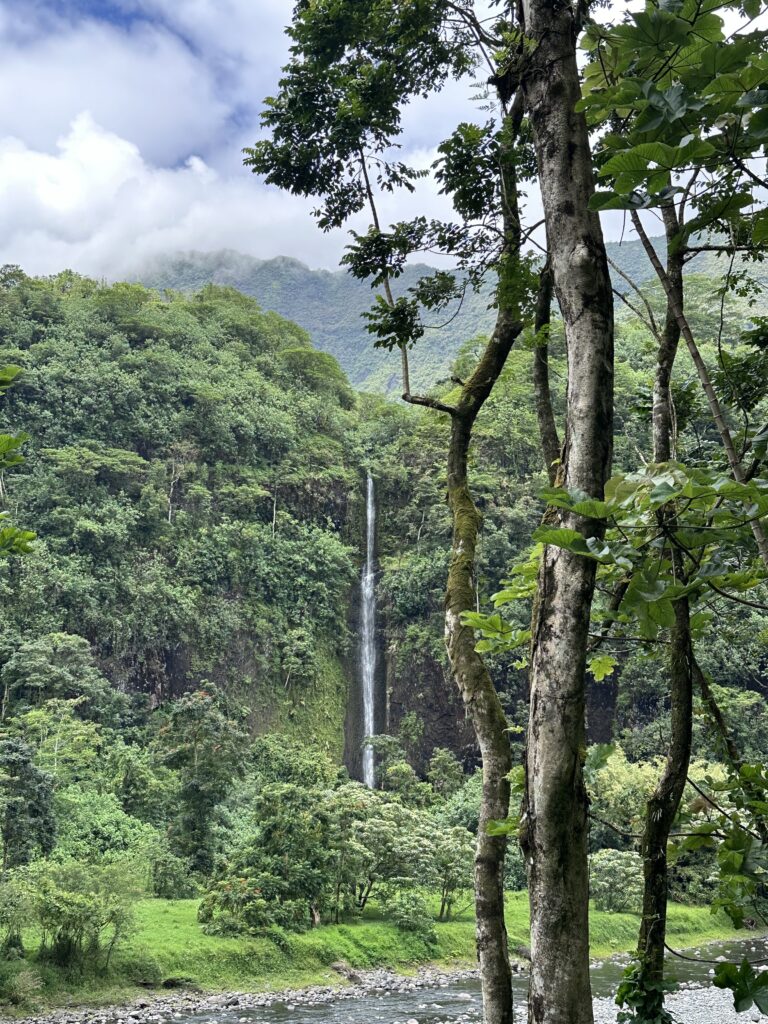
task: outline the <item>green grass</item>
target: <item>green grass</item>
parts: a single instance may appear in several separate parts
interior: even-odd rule
[[[376,917],[374,909],[365,919],[345,924],[324,926],[312,932],[289,936],[284,949],[267,939],[219,938],[205,935],[196,923],[197,900],[171,901],[153,899],[140,902],[136,909],[137,928],[129,941],[117,952],[109,978],[67,977],[48,968],[41,970],[44,987],[37,997],[38,1005],[105,1003],[129,999],[142,988],[157,987],[169,979],[182,986],[213,990],[275,990],[312,984],[339,983],[340,978],[329,966],[340,959],[359,969],[388,966],[407,973],[423,963],[474,964],[474,921],[469,908],[449,922],[436,925],[437,944],[431,944]],[[683,948],[735,934],[726,919],[711,915],[707,908],[671,906],[669,916],[669,942]],[[593,912],[591,922],[592,956],[599,957],[633,948],[637,939],[638,915]],[[526,892],[507,896],[507,921],[511,945],[528,943],[528,909]]]

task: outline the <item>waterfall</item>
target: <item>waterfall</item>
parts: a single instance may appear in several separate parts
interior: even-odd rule
[[[360,667],[362,690],[363,714],[363,736],[371,736],[375,734],[375,682],[377,657],[375,627],[375,500],[373,478],[368,473],[367,480],[366,523],[366,558],[361,575],[361,624]],[[375,780],[373,751],[367,743],[363,749],[363,781],[370,788],[374,788]]]

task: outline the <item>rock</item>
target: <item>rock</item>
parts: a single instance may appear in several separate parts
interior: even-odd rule
[[[329,968],[354,984],[359,984],[361,981],[360,975],[345,961],[339,961],[331,964]]]

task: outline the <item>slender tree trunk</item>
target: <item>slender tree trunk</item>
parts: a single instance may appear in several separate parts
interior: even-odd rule
[[[662,775],[647,804],[641,849],[644,877],[643,911],[638,946],[643,983],[656,1000],[655,1012],[661,1017],[665,993],[656,985],[663,980],[668,894],[667,846],[683,793],[691,757],[693,698],[693,659],[689,599],[686,595],[673,603],[675,622],[670,636],[669,661],[671,732],[666,761]],[[683,307],[683,254],[671,243],[681,228],[675,210],[671,205],[663,208],[667,240],[667,260],[666,275],[669,287],[665,324],[659,339],[653,394],[653,432],[654,462],[668,462],[673,456],[675,444],[675,416],[671,388],[671,378],[681,333],[680,320],[676,310]],[[677,525],[674,503],[659,510],[657,517],[661,530],[672,531]],[[683,559],[679,551],[673,548],[672,559],[679,581],[684,581]]]
[[[663,981],[668,893],[667,845],[685,786],[691,753],[692,717],[692,684],[693,662],[688,598],[684,597],[674,603],[675,618],[670,647],[671,735],[667,759],[662,776],[646,806],[646,814],[641,851],[643,859],[644,881],[643,911],[638,948],[645,984]],[[658,991],[659,1011],[663,1005],[663,992]]]
[[[505,715],[484,661],[476,651],[474,630],[462,624],[462,613],[474,610],[475,596],[473,578],[480,517],[472,499],[467,478],[467,463],[473,425],[504,365],[509,352],[523,325],[501,309],[494,333],[471,379],[464,385],[458,405],[453,412],[448,463],[448,499],[453,515],[453,544],[445,604],[445,638],[452,671],[474,728],[482,757],[483,787],[475,865],[476,937],[482,985],[484,1024],[513,1024],[511,973],[504,916],[503,872],[507,838],[488,834],[488,822],[508,817],[510,792],[508,775],[512,765]]]
[[[526,813],[524,821],[531,910],[531,957],[529,1020],[533,1024],[593,1024],[589,971],[587,825],[588,804],[582,768],[585,745],[585,670],[596,563],[553,545],[544,549],[533,618],[530,681],[530,714],[526,768]],[[586,121],[574,110],[581,93],[575,51],[578,27],[573,6],[548,0],[522,0],[527,45],[523,54],[523,85],[534,137],[554,286],[564,323],[569,365],[564,448],[557,482],[602,499],[611,461],[613,425],[613,299],[599,218],[587,208],[594,187]],[[572,526],[589,536],[600,536],[601,524],[550,509],[546,517],[556,525]]]
[[[664,326],[659,341],[653,389],[653,405],[652,410],[654,462],[659,463],[670,461],[674,456],[676,445],[676,425],[674,405],[671,389],[671,381],[681,333],[679,321],[672,303],[668,298]],[[683,266],[682,251],[674,249],[672,242],[680,229],[674,206],[665,206],[662,210],[667,242],[667,261],[666,274],[669,285],[682,309],[683,297]]]

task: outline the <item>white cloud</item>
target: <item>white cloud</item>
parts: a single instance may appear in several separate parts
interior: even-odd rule
[[[286,0],[9,0],[0,0],[0,91],[13,99],[0,109],[0,261],[18,263],[31,273],[52,273],[67,267],[99,276],[120,277],[152,255],[183,249],[235,248],[258,257],[293,255],[313,266],[335,267],[348,239],[345,231],[322,235],[311,218],[312,203],[267,188],[242,167],[241,147],[257,138],[259,108],[264,95],[275,90],[288,45],[282,30],[292,11]],[[449,83],[439,95],[413,102],[404,112],[403,159],[426,168],[434,159],[437,145],[461,119],[483,120],[487,114],[472,107],[469,82]],[[428,180],[412,195],[382,196],[380,210],[384,223],[417,215],[450,217],[449,205]],[[530,220],[538,220],[539,199],[531,190]],[[617,238],[622,228],[616,215],[607,235]],[[366,217],[350,226],[364,230]]]
[[[158,168],[146,161],[136,145],[101,127],[89,113],[81,113],[58,143],[54,154],[36,149],[15,138],[0,139],[0,262],[21,264],[29,273],[48,274],[69,267],[96,276],[120,277],[153,255],[193,248],[207,250],[231,247],[264,259],[280,254],[298,257],[311,265],[336,266],[347,237],[345,232],[322,234],[311,219],[311,203],[266,188],[247,172],[225,178],[197,156],[177,168]],[[383,211],[386,217],[403,216],[408,212],[390,200]],[[425,196],[426,210],[435,205],[434,197]]]
[[[89,109],[98,121],[137,145],[152,162],[172,164],[191,153],[215,147],[227,132],[227,120],[231,113],[230,105],[218,94],[214,70],[164,27],[142,22],[126,28],[88,20],[72,23],[48,19],[23,25],[10,20],[14,12],[2,7],[0,23],[0,57],[0,93],[7,98],[0,111],[0,136],[13,135],[38,148],[47,149],[81,110]]]

